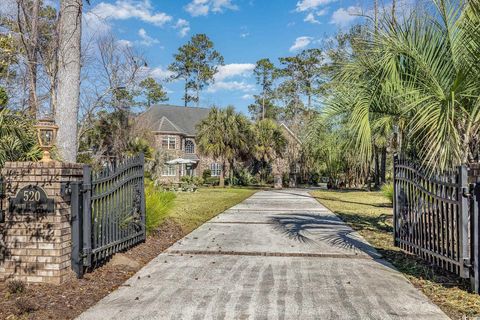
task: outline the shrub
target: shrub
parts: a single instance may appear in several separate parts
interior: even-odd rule
[[[394,190],[393,183],[387,183],[389,184],[385,184],[381,187],[381,191],[385,197],[386,198],[391,202],[389,203],[393,203]]]
[[[148,234],[152,233],[162,222],[166,218],[168,211],[172,206],[175,198],[175,194],[154,186],[153,182],[146,182],[145,188],[146,208],[146,229]]]
[[[255,180],[254,176],[252,175],[248,169],[244,168],[243,169],[236,171],[236,183],[239,185],[246,186],[254,184]]]
[[[25,284],[23,281],[14,279],[7,282],[7,289],[10,294],[12,294],[23,293],[25,290]]]
[[[220,179],[219,177],[210,177],[206,179],[205,178],[205,183],[215,186],[218,186],[219,185]]]
[[[33,121],[26,117],[23,113],[11,111],[8,109],[0,109],[0,166],[2,166],[5,161],[37,161],[41,156],[41,152],[37,144],[36,136],[33,127]]]
[[[37,310],[37,307],[35,303],[28,299],[23,297],[20,297],[15,300],[15,305],[17,309],[17,314],[20,315],[28,314],[33,312]]]
[[[205,169],[207,170],[204,170],[202,174],[202,178],[206,181],[207,179],[211,177],[211,170],[209,169]]]

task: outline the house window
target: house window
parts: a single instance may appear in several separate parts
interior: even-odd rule
[[[175,165],[171,165],[165,164],[162,171],[162,176],[176,176],[177,170],[177,166]]]
[[[185,143],[185,152],[188,154],[193,154],[195,151],[195,149],[193,141],[189,140],[186,140]]]
[[[218,163],[212,163],[210,168],[211,170],[211,176],[220,176],[222,171],[222,165]]]
[[[162,148],[165,149],[176,149],[176,137],[174,136],[163,136],[162,141]]]

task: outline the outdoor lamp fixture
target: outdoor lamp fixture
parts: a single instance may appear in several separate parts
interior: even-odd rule
[[[50,150],[53,148],[55,141],[58,128],[55,124],[53,120],[47,119],[41,119],[43,120],[38,120],[37,124],[34,126],[37,132],[37,137],[40,147],[43,152],[43,156],[41,160],[43,162],[48,162],[52,161],[50,154]]]

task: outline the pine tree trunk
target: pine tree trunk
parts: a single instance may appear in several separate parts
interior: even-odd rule
[[[57,138],[57,145],[61,159],[68,162],[75,162],[77,154],[77,142],[78,118],[80,83],[80,76],[81,32],[82,0],[61,0],[60,8],[59,29],[58,72],[57,106],[55,117],[56,123],[59,127]]]
[[[265,118],[265,93],[263,93],[262,100],[262,120],[266,119]]]
[[[187,107],[188,94],[187,83],[187,79],[185,80],[184,95],[184,106]]]

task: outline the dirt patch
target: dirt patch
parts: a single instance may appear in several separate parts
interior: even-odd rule
[[[142,243],[121,254],[140,264],[137,268],[123,265],[116,265],[107,262],[102,266],[86,274],[83,279],[77,279],[73,273],[66,282],[58,286],[43,284],[28,284],[23,291],[11,294],[6,282],[0,282],[0,319],[73,319],[117,288],[147,263],[178,240],[182,238],[185,234],[181,227],[173,221],[168,220],[163,223],[155,234],[148,237],[145,243]]]

